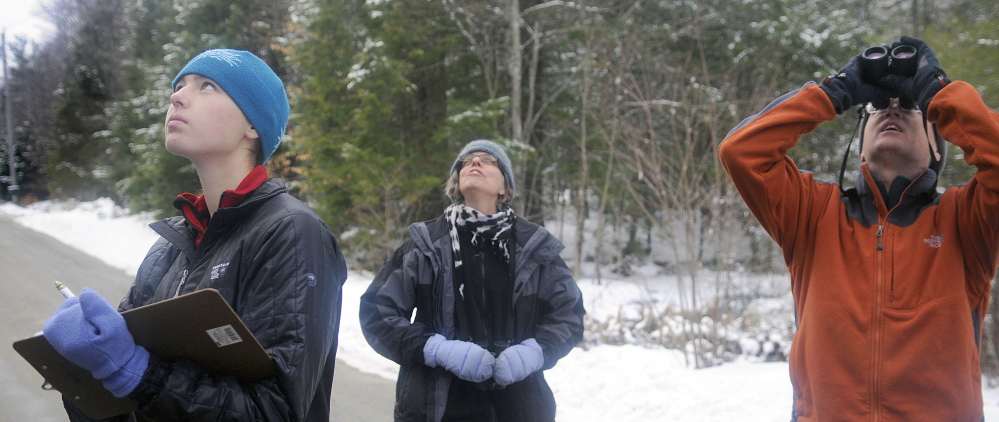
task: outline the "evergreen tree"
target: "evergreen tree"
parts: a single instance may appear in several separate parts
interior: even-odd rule
[[[61,11],[66,19],[56,28],[60,33],[56,39],[67,41],[65,55],[66,64],[56,95],[52,125],[54,138],[54,148],[49,152],[47,171],[53,190],[60,196],[90,200],[102,196],[114,196],[113,185],[105,179],[111,165],[106,159],[108,146],[100,134],[107,130],[108,124],[105,107],[120,97],[121,87],[117,65],[122,62],[128,30],[128,20],[118,19],[119,14],[129,8],[126,0],[82,0],[60,2]]]
[[[46,170],[48,155],[54,144],[48,126],[43,123],[51,121],[51,109],[55,99],[52,87],[58,85],[58,67],[59,60],[52,58],[51,50],[34,43],[29,44],[26,39],[21,38],[12,42],[8,39],[7,53],[12,59],[9,64],[8,91],[10,99],[18,184],[20,188],[19,196],[24,200],[47,199],[49,192],[49,182]],[[9,171],[7,158],[6,109],[0,116],[4,122],[0,145],[2,161],[0,161],[0,178],[3,182],[0,197],[8,199]],[[6,107],[5,102],[0,108]],[[29,50],[35,53],[30,55]]]
[[[454,28],[440,24],[448,21],[439,3],[426,1],[371,3],[333,0],[318,2],[306,36],[295,51],[302,70],[301,90],[293,106],[297,110],[296,137],[301,140],[303,154],[307,156],[308,197],[335,231],[349,231],[343,239],[360,265],[376,269],[404,238],[408,224],[437,216],[446,204],[441,191],[457,149],[472,137],[492,137],[491,123],[496,107],[493,102],[483,101],[483,93],[468,88],[469,60],[463,40]]]

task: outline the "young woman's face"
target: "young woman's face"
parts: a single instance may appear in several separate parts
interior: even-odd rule
[[[466,156],[460,170],[458,187],[467,202],[469,198],[482,198],[494,202],[505,192],[504,180],[502,172],[495,157],[485,152],[474,152]]]
[[[249,153],[245,149],[252,149],[257,141],[258,135],[234,101],[213,81],[201,75],[187,74],[176,85],[175,91],[170,97],[170,105],[166,115],[165,131],[166,135],[165,143],[167,150],[174,154],[185,157],[196,163],[201,160]]]

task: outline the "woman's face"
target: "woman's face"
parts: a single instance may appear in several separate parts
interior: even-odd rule
[[[503,175],[496,157],[486,152],[472,152],[461,157],[462,166],[459,172],[459,190],[465,199],[466,205],[470,202],[477,203],[490,203],[495,204],[501,194],[505,194],[505,185]]]
[[[234,101],[212,80],[200,75],[187,74],[178,82],[174,92],[170,97],[170,105],[166,115],[165,131],[166,135],[165,143],[167,150],[174,154],[186,157],[196,164],[202,160],[220,157],[230,157],[236,153],[245,153],[245,148],[253,148],[259,136]]]

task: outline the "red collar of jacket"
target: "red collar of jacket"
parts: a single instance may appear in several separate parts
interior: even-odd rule
[[[180,208],[185,218],[197,231],[195,245],[199,245],[203,238],[211,218],[204,195],[196,196],[190,193],[178,194],[181,204]],[[219,209],[235,207],[241,204],[252,192],[258,188],[269,178],[265,166],[257,165],[242,181],[235,190],[225,190],[220,198]]]

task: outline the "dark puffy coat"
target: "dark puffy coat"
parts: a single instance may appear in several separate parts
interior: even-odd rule
[[[162,237],[153,246],[138,270],[135,283],[119,306],[122,311],[206,288],[217,289],[256,337],[276,363],[278,376],[257,382],[241,384],[231,377],[211,375],[188,361],[161,362],[154,358],[142,381],[131,396],[139,399],[141,408],[134,415],[136,420],[328,421],[341,303],[341,287],[346,278],[346,267],[337,243],[328,228],[308,207],[287,193],[283,181],[271,178],[258,188],[239,206],[221,209],[214,214],[200,245],[195,247],[195,231],[183,217],[173,217],[150,225]]]
[[[437,333],[454,340],[455,330],[455,303],[452,272],[453,268],[452,252],[446,221],[442,218],[414,224],[409,227],[410,239],[396,251],[377,275],[361,299],[360,316],[364,335],[375,351],[401,365],[396,388],[395,419],[399,421],[439,421],[443,416],[453,375],[442,368],[430,368],[424,364],[423,348],[428,338]],[[584,311],[581,294],[568,268],[558,254],[565,247],[543,228],[523,219],[517,219],[514,225],[516,245],[515,253],[512,322],[515,344],[533,337],[541,345],[545,359],[543,370],[551,368],[582,339]],[[554,398],[540,370],[523,381],[524,400],[518,402],[526,414],[535,415],[541,420],[554,413]]]

